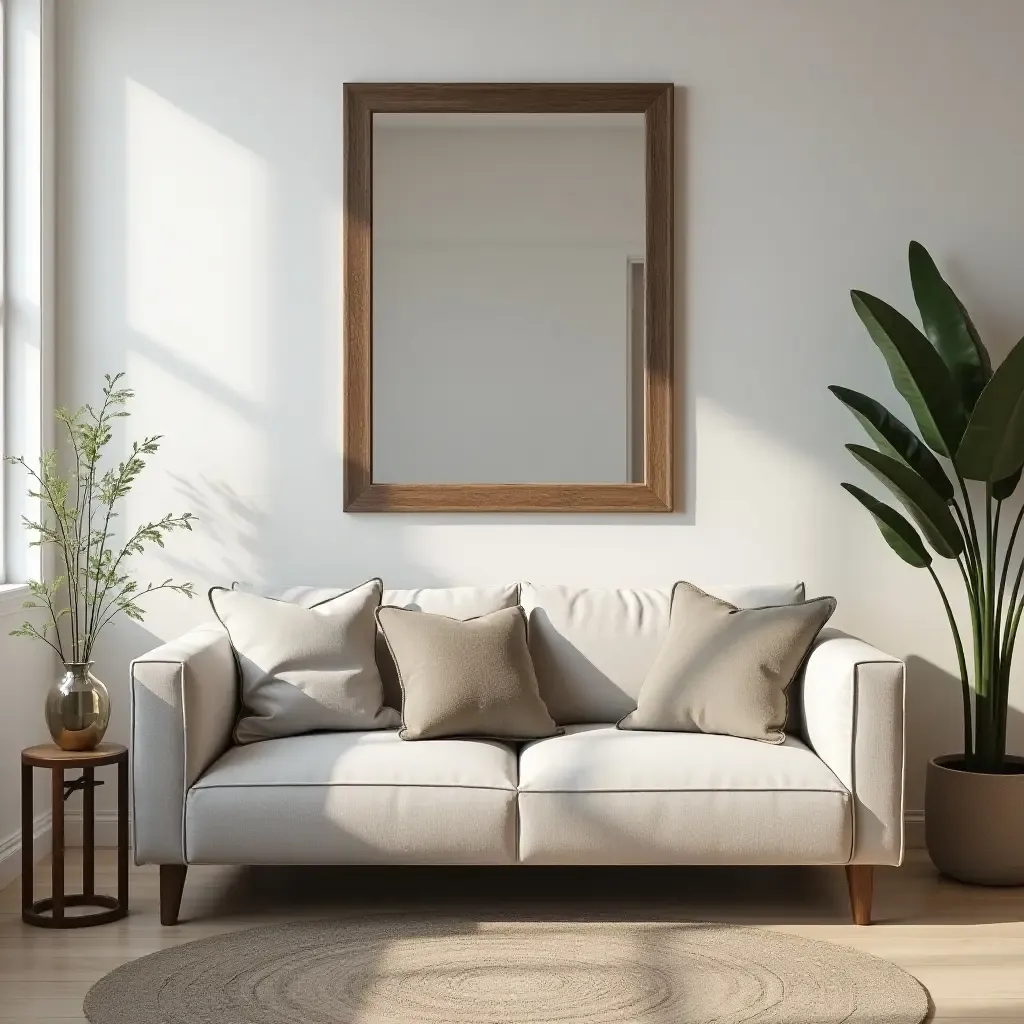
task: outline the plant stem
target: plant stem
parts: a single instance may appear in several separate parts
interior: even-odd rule
[[[92,528],[92,497],[95,478],[95,460],[91,460],[88,466],[88,475],[86,489],[86,522],[85,527],[86,533],[84,587],[85,592],[82,611],[83,617],[84,645],[86,649],[81,654],[81,661],[89,661],[88,647],[89,627],[88,621],[90,608],[89,597],[89,592],[91,553],[93,533]]]
[[[997,622],[1001,621],[1005,592],[1012,555],[1019,530],[1024,517],[1024,504],[1022,504],[1014,523],[1003,559],[1002,569],[1000,577]],[[1012,613],[1012,604],[1007,610],[1007,619]]]
[[[1005,758],[1005,736],[1009,678],[1009,665],[1005,664],[1002,646],[1004,593],[1007,567],[1010,559],[1016,528],[1020,521],[1019,515],[1006,550],[1003,556],[998,588],[994,582],[999,559],[998,536],[1003,500],[999,498],[996,502],[995,519],[991,553],[993,600],[995,605],[991,640],[993,651],[993,679],[994,697],[993,702],[994,756],[1001,768]]]
[[[82,539],[81,532],[82,517],[81,512],[82,488],[82,455],[79,447],[73,422],[77,422],[77,415],[74,420],[64,420],[75,459],[76,507],[75,542],[74,566],[66,566],[69,591],[70,596],[73,585],[75,598],[72,603],[71,614],[72,622],[77,619],[79,577],[81,568]]]
[[[1006,617],[1001,641],[1000,658],[1001,667],[1000,692],[1001,700],[999,722],[999,735],[1003,750],[1005,751],[1005,737],[1008,699],[1010,680],[1010,672],[1017,633],[1024,604],[1024,597],[1018,598],[1024,576],[1024,558],[1022,558],[1017,570],[1006,611]],[[1004,588],[1012,558],[1013,536],[1004,557],[1003,576]],[[1024,515],[1024,506],[1016,519],[1014,534]]]
[[[1000,500],[996,501],[988,554],[990,567],[989,572],[989,594],[991,621],[991,637],[993,668],[993,681],[997,682],[999,674],[1000,652],[1000,614],[996,581],[998,556],[998,538],[1002,504]]]
[[[996,772],[1002,767],[1003,756],[998,743],[1000,713],[1001,648],[996,630],[995,598],[996,580],[996,555],[998,524],[998,508],[993,516],[992,483],[986,483],[985,490],[985,568],[981,598],[980,661],[980,673],[975,686],[977,697],[977,719],[976,730],[979,771]]]
[[[1005,763],[1009,678],[1010,666],[1008,661],[1000,661],[1000,672],[998,681],[1000,694],[997,709],[996,734],[996,749],[1001,766]]]
[[[963,558],[959,557],[955,560],[960,569],[967,593],[969,602],[976,602],[978,595],[978,589],[968,551],[966,549],[963,553]],[[967,563],[965,566],[965,559]]]
[[[1012,656],[1016,640],[1017,632],[1022,612],[1024,609],[1024,599],[1017,604],[1013,615],[1012,622],[1008,622],[1007,636],[1005,641],[1006,661],[1009,662]],[[1018,571],[1017,583],[1018,587],[1024,574],[1024,565],[1023,563],[1019,572]]]
[[[107,581],[100,593],[95,607],[98,609],[104,602],[111,585],[109,581],[116,578],[116,573],[121,562],[130,548],[135,542],[146,526],[138,528],[116,557],[112,562]],[[108,509],[108,513],[104,528],[104,535],[107,532],[112,504]],[[95,635],[99,635],[100,627],[95,630]],[[123,472],[119,477],[119,484],[123,477]],[[102,558],[102,549],[99,557]],[[129,463],[125,463],[126,469]]]
[[[177,590],[178,586],[171,583],[165,583],[157,586],[150,586],[132,596],[133,601],[161,590],[168,589]],[[115,598],[115,605],[112,609],[108,604],[109,613],[100,623],[96,631],[97,637],[103,628],[121,609],[116,604]]]
[[[1005,758],[1005,749],[1010,677],[1010,670],[1022,611],[1024,611],[1024,599],[1014,607],[1012,602],[1007,614],[1006,628],[1002,648],[1002,674],[1001,685],[1006,696],[1000,707],[1001,712],[998,727],[998,742]],[[1024,574],[1024,562],[1021,563],[1015,583],[1014,592],[1015,597]]]
[[[47,606],[54,628],[58,647],[54,647],[52,642],[50,646],[54,648],[61,657],[62,662],[66,661],[63,654],[63,647],[60,635],[58,621],[53,608],[52,601],[48,596],[47,601]]]
[[[92,638],[93,608],[89,603],[89,586],[93,532],[93,497],[103,425],[110,400],[111,385],[104,389],[104,401],[99,414],[94,417],[94,427],[96,431],[96,445],[89,463],[89,472],[87,488],[87,511],[86,528],[87,532],[86,555],[85,604],[85,649],[82,653],[82,660],[86,661],[90,659],[93,645]],[[93,590],[93,601],[95,602],[98,579],[98,573]],[[102,558],[102,543],[99,557]],[[107,522],[109,524],[109,508]]]
[[[1020,606],[1024,604],[1024,599],[1018,605],[1018,595],[1024,575],[1024,559],[1022,559],[1015,579],[1007,609],[1006,620],[1006,626],[1003,637],[1001,651],[1002,660],[1008,664],[1012,656],[1012,648],[1011,638],[1013,634],[1012,621],[1019,619]]]
[[[972,738],[972,717],[971,694],[964,650],[957,623],[945,591],[933,567],[929,565],[928,570],[939,592],[953,635],[961,678],[964,722],[964,748],[965,762],[968,766],[973,760],[974,754]]]
[[[965,542],[965,548],[964,552],[972,578],[975,578],[977,574],[977,566],[975,562],[970,529],[962,511],[959,505],[956,501],[952,501],[951,504],[959,523],[961,532],[963,534]]]
[[[146,523],[139,527],[113,560],[108,571],[107,582],[100,593],[98,601],[100,605],[105,601],[112,582],[116,578],[117,570],[121,563],[140,536],[145,530],[158,524]],[[170,524],[172,528],[188,521],[190,517],[187,512],[185,515],[177,517],[168,517],[160,521],[158,525]],[[95,629],[95,636],[98,636],[102,626]],[[139,594],[135,598],[143,595]]]
[[[969,579],[965,576],[972,622],[974,674],[974,767],[984,759],[987,730],[984,723],[989,711],[990,697],[985,682],[985,677],[986,595],[985,565],[982,556],[976,519],[966,480],[954,466],[963,502],[963,511],[954,503],[961,521],[966,516],[968,566],[971,570]]]
[[[976,578],[980,577],[982,569],[981,553],[977,527],[972,504],[964,477],[956,469],[956,475],[960,488],[967,517],[969,538],[972,547]]]
[[[66,661],[62,651],[57,647],[47,638],[40,633],[34,626],[30,626],[32,635],[41,640],[53,649],[64,664]]]
[[[961,560],[957,559],[968,597],[968,606],[971,620],[972,650],[974,665],[974,678],[976,681],[980,674],[980,607],[978,597],[966,568]],[[977,729],[977,692],[975,688],[974,726],[975,736]],[[972,766],[969,758],[966,765],[970,770]],[[977,742],[973,745],[976,751]]]

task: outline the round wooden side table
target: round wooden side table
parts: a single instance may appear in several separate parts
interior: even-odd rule
[[[102,743],[90,751],[65,751],[53,744],[35,746],[22,750],[22,918],[27,924],[50,928],[76,928],[107,923],[126,917],[128,910],[128,748],[120,744]],[[95,768],[113,764],[118,765],[118,836],[117,840],[118,892],[116,897],[95,893],[95,787],[103,784],[95,780]],[[33,843],[33,771],[37,767],[51,771],[52,814],[52,858],[51,897],[33,902],[34,868]],[[82,893],[64,893],[64,802],[77,790],[83,791],[83,848]],[[67,915],[64,908],[82,906],[104,908],[92,913]],[[81,777],[65,782],[64,770],[81,768]]]

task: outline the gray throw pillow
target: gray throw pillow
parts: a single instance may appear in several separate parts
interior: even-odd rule
[[[377,610],[377,619],[396,665],[402,690],[402,739],[412,740],[459,736],[522,740],[552,736],[560,733],[541,698],[527,643],[525,614],[520,606],[508,608],[466,620],[384,605]]]
[[[686,582],[674,586],[668,635],[638,694],[637,709],[618,722],[619,729],[716,733],[782,744],[787,716],[787,688],[791,685],[816,637],[836,608],[835,598],[825,597],[793,605],[743,609],[711,596]]]
[[[350,731],[395,728],[399,722],[397,711],[383,706],[382,685],[374,654],[376,628],[374,616],[382,595],[382,582],[378,579],[309,607],[219,587],[209,590],[210,604],[229,635],[239,669],[242,709],[233,736],[238,744],[323,730]]]

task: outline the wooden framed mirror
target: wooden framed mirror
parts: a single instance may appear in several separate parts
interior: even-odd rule
[[[666,84],[348,84],[344,88],[344,508],[352,512],[667,512],[674,506],[673,277],[673,86]]]

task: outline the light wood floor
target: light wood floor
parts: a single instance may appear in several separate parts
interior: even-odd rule
[[[1024,888],[996,890],[962,886],[939,879],[923,854],[914,850],[902,868],[876,871],[875,925],[863,929],[850,925],[842,868],[727,869],[322,869],[256,869],[190,868],[178,927],[162,928],[158,921],[158,874],[152,867],[131,870],[131,915],[122,922],[87,930],[50,931],[28,927],[20,921],[20,883],[0,891],[0,1020],[32,1024],[82,1020],[81,1001],[92,983],[119,964],[168,946],[217,933],[280,920],[330,916],[333,911],[372,911],[374,907],[444,908],[455,913],[549,915],[556,899],[559,917],[587,916],[597,911],[627,919],[708,919],[758,925],[854,946],[897,963],[919,978],[931,994],[938,1022],[1024,1022]],[[115,891],[114,851],[98,851],[97,890]],[[50,876],[45,862],[36,873],[41,896]],[[69,881],[76,873],[75,851],[69,851]]]

